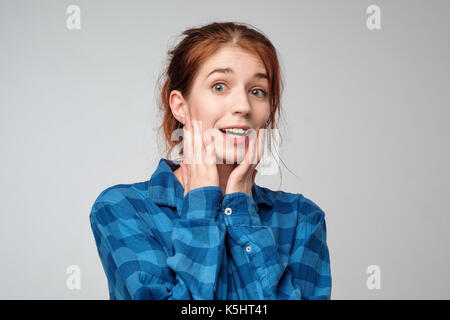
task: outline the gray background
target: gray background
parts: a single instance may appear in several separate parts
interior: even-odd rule
[[[325,211],[333,282],[332,299],[450,299],[449,208],[449,76],[449,1],[281,1],[227,1],[0,1],[0,192],[1,196],[0,249],[0,299],[108,299],[106,277],[101,266],[88,218],[93,201],[104,188],[117,184],[148,180],[160,157],[155,130],[158,124],[155,99],[155,82],[165,62],[165,55],[183,29],[215,21],[240,21],[250,23],[263,31],[279,50],[285,84],[282,158],[297,178],[283,167],[282,190],[301,193],[315,202]],[[366,8],[372,4],[380,5],[382,30],[371,31],[366,28]],[[66,9],[71,3],[81,7],[81,30],[68,30]],[[366,267],[374,264],[381,268],[381,290],[368,290]],[[77,264],[81,269],[81,290],[68,290],[66,267]],[[257,184],[277,189],[280,183],[279,176],[257,176]]]

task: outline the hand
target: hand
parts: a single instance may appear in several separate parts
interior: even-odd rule
[[[211,136],[204,141],[200,122],[191,119],[188,112],[186,112],[185,124],[183,128],[184,132],[183,141],[183,148],[184,160],[180,164],[182,171],[182,175],[181,176],[184,189],[184,197],[190,191],[194,189],[206,186],[219,186],[219,176],[216,163],[216,159],[215,146]]]
[[[228,179],[225,194],[237,192],[242,192],[247,193],[252,196],[252,186],[253,186],[257,171],[255,168],[260,161],[263,155],[264,147],[265,129],[259,129],[258,134],[256,138],[252,138],[255,134],[249,135],[249,145],[243,161],[232,171]]]

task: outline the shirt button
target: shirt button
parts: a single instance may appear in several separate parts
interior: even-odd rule
[[[226,215],[231,215],[232,213],[232,209],[230,208],[226,208],[224,212]]]
[[[251,246],[247,246],[246,248],[246,252],[249,253],[250,253],[252,249]]]

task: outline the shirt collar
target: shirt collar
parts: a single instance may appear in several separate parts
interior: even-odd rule
[[[174,207],[180,210],[184,196],[184,191],[183,187],[176,177],[173,171],[177,169],[180,165],[170,160],[161,157],[157,168],[149,180],[148,189],[149,198],[158,204]],[[252,190],[253,198],[258,205],[265,204],[271,207],[273,206],[272,200],[266,193],[268,189],[259,186],[254,183]]]

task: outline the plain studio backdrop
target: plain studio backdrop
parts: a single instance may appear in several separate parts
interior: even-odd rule
[[[0,299],[108,299],[107,281],[98,255],[88,218],[93,202],[102,190],[116,184],[148,181],[162,155],[155,129],[159,124],[156,102],[156,81],[165,63],[167,52],[184,29],[216,21],[246,22],[263,31],[278,49],[284,80],[281,158],[296,176],[282,166],[282,190],[302,194],[317,203],[325,213],[332,274],[332,299],[450,299],[449,196],[450,95],[449,2],[445,1],[221,1],[2,1],[0,5],[0,182],[1,204],[0,239]],[[366,11],[371,4],[380,7],[381,29],[369,30],[366,23],[370,15]],[[66,24],[70,4],[80,8],[81,28],[70,30]],[[281,177],[257,175],[257,184],[278,190]],[[370,265],[379,267],[380,289],[371,289],[368,284]],[[72,273],[70,266],[79,267],[81,288],[69,289],[67,282]]]

